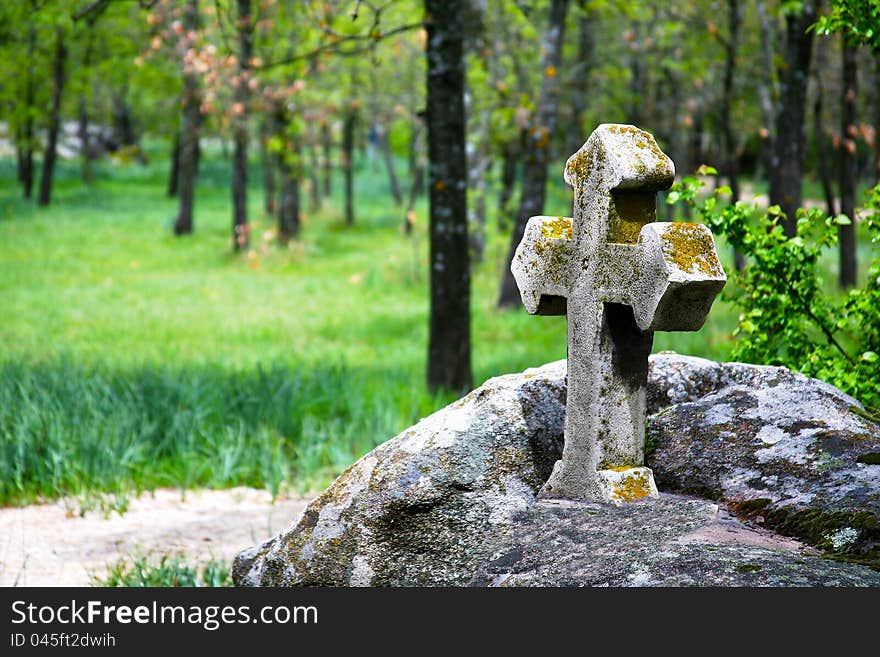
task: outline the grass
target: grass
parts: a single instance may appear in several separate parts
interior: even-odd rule
[[[415,236],[402,235],[403,210],[391,204],[383,174],[363,159],[357,174],[357,225],[342,224],[340,178],[335,179],[336,194],[318,211],[307,210],[301,239],[284,248],[275,243],[271,219],[263,215],[258,170],[253,170],[250,209],[253,225],[251,251],[238,256],[230,253],[229,163],[208,149],[199,183],[194,236],[175,238],[169,232],[177,202],[164,196],[166,155],[154,149],[149,166],[105,162],[98,167],[96,185],[82,186],[75,163],[62,162],[52,205],[44,210],[20,199],[12,161],[0,161],[0,292],[3,305],[0,345],[0,504],[21,504],[64,496],[119,495],[162,486],[223,487],[245,484],[272,490],[319,487],[359,456],[453,399],[425,391],[428,296],[425,200],[418,205]],[[472,299],[473,367],[476,382],[565,357],[566,333],[564,317],[530,317],[521,310],[499,312],[494,307],[509,236],[498,232],[492,212],[486,260],[475,267]],[[728,303],[718,302],[701,332],[656,334],[655,350],[670,349],[714,359],[727,357],[736,318]],[[571,192],[553,175],[547,212],[567,212]]]
[[[102,577],[92,577],[91,585],[97,587],[215,587],[232,586],[231,569],[227,563],[213,559],[201,564],[192,564],[182,555],[163,555],[157,560],[144,555],[136,555],[127,559],[122,559],[109,565],[106,574]]]

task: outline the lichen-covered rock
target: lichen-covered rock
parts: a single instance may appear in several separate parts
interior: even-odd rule
[[[541,500],[518,516],[511,531],[485,565],[481,566],[471,583],[477,586],[803,586],[880,586],[880,573],[863,567],[820,558],[797,543],[745,527],[733,519],[718,518],[718,507],[710,502],[665,494],[659,498],[618,506],[571,500]]]
[[[289,528],[267,542],[241,552],[234,563],[233,576],[239,585],[465,585],[520,526],[562,450],[566,389],[564,360],[518,374],[498,377],[370,452],[345,472]],[[875,539],[879,465],[862,464],[879,451],[880,427],[864,417],[858,403],[828,385],[779,368],[714,362],[670,354],[651,356],[648,391],[650,410],[663,409],[648,419],[648,436],[657,445],[650,461],[662,490],[684,490],[736,501],[739,512],[768,512],[803,509],[807,516],[796,514],[774,526],[840,552],[865,549]],[[750,572],[708,570],[695,559],[693,548],[681,549],[680,572],[695,568],[690,577],[669,576],[664,583],[750,583]],[[791,530],[792,522],[813,518],[822,538]],[[748,565],[744,547],[727,547],[718,554]],[[827,514],[832,501],[849,500],[843,520]],[[837,582],[833,564],[827,564],[827,582]],[[741,441],[725,434],[742,431]]]
[[[565,395],[565,361],[560,361],[525,373],[493,378],[461,400],[441,410],[366,455],[344,473],[306,509],[305,514],[289,530],[259,546],[239,554],[233,572],[236,583],[250,585],[461,585],[468,583],[478,565],[488,556],[495,538],[506,532],[515,513],[528,509],[561,453]]]
[[[878,563],[880,539],[880,423],[870,419],[857,401],[831,386],[780,367],[763,367],[741,364],[690,363],[693,359],[668,357],[661,368],[669,402],[680,402],[650,417],[647,440],[655,447],[648,460],[660,489],[685,492],[727,501],[735,511],[781,533],[800,537],[819,547],[860,560]],[[663,385],[654,390],[656,399],[663,398]]]

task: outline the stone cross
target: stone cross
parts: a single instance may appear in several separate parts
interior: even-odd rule
[[[525,307],[531,315],[568,315],[568,369],[564,451],[541,495],[620,503],[658,494],[650,469],[644,467],[647,371],[654,331],[699,330],[716,296],[727,281],[709,229],[701,224],[656,222],[656,192],[669,188],[674,178],[674,163],[659,149],[652,135],[630,125],[602,124],[566,163],[564,180],[574,188],[574,218],[538,216],[530,218],[511,265]]]

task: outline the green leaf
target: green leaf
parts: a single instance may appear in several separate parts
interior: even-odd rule
[[[860,357],[860,360],[870,363],[876,362],[880,357],[876,352],[870,351],[863,352]]]
[[[853,224],[849,217],[844,214],[838,214],[834,219],[834,223],[839,226],[844,226]]]
[[[710,176],[717,175],[718,173],[717,169],[711,166],[703,164],[696,170],[696,175],[706,176]]]
[[[680,192],[676,191],[672,191],[667,194],[666,199],[666,203],[670,205],[674,204],[680,200],[681,196]]]
[[[732,191],[730,187],[726,185],[718,187],[715,191],[716,196],[728,195],[732,195]]]

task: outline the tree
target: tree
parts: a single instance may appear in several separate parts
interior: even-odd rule
[[[50,109],[47,140],[37,201],[38,205],[45,206],[50,203],[56,158],[58,137],[61,124],[61,108],[63,91],[66,78],[67,48],[65,41],[65,32],[63,27],[59,25],[55,31],[55,41],[53,61],[53,88],[52,103]]]
[[[721,126],[726,154],[725,161],[725,168],[731,190],[731,202],[736,203],[740,197],[737,144],[731,120],[731,109],[734,103],[734,79],[740,39],[741,11],[738,0],[727,0],[729,30],[726,39],[721,39],[725,52],[725,59],[723,83],[723,92],[720,106]],[[736,269],[742,271],[745,265],[743,257],[738,251],[734,251]]]
[[[235,88],[235,101],[233,105],[234,155],[232,182],[233,224],[233,246],[235,250],[245,249],[248,243],[247,187],[248,173],[248,110],[250,71],[253,46],[253,25],[251,13],[251,0],[237,0],[237,27],[239,39],[238,68],[237,84]]]
[[[179,196],[179,211],[174,226],[174,235],[180,235],[193,233],[193,214],[195,195],[195,187],[198,165],[199,133],[201,122],[201,96],[199,76],[194,68],[195,53],[193,47],[194,35],[199,26],[198,13],[198,0],[187,0],[183,16],[182,28],[184,33],[181,44],[185,50],[183,58],[184,80],[182,96],[182,113],[179,160],[178,168],[179,174],[178,190]]]
[[[427,39],[427,115],[429,167],[430,241],[430,312],[427,381],[430,389],[468,390],[472,385],[470,326],[470,261],[468,247],[466,188],[467,181],[464,95],[465,85],[463,41],[465,4],[460,0],[425,0]]]
[[[856,179],[856,138],[858,134],[858,127],[856,123],[856,102],[857,78],[856,47],[845,34],[842,50],[841,128],[839,180],[841,214],[847,217],[849,221],[839,224],[839,249],[840,259],[839,282],[841,287],[846,288],[855,286],[857,266],[856,260],[855,211]]]
[[[542,84],[533,119],[528,129],[523,168],[523,178],[520,205],[511,239],[498,302],[498,307],[508,307],[521,302],[517,286],[510,270],[515,251],[522,238],[526,224],[531,216],[540,215],[544,206],[551,140],[555,132],[559,98],[559,78],[565,30],[565,20],[569,4],[569,0],[552,0],[547,28],[545,32],[542,63]]]
[[[785,38],[785,56],[779,78],[780,97],[776,112],[771,167],[769,172],[771,204],[779,205],[786,217],[784,224],[785,234],[792,238],[796,233],[796,211],[801,206],[803,167],[806,154],[806,140],[805,123],[808,81],[813,40],[813,34],[810,28],[816,20],[814,0],[805,0],[787,8],[785,12],[786,33]]]

